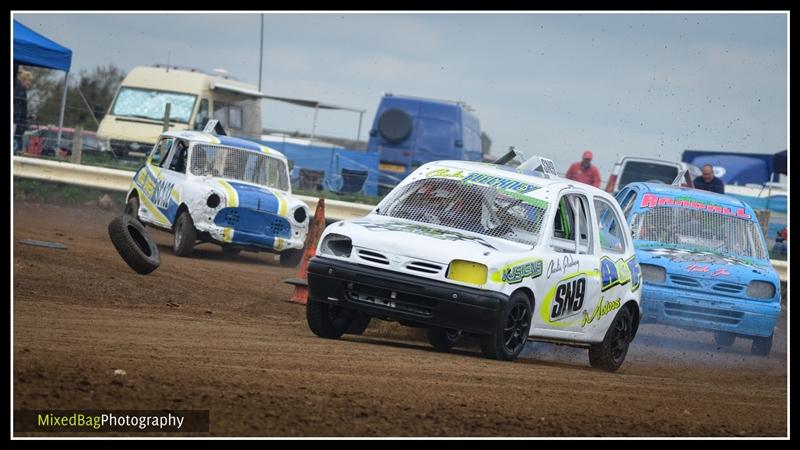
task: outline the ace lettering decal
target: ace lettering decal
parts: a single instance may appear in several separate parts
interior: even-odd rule
[[[634,292],[639,288],[641,280],[641,270],[638,261],[635,256],[632,257],[627,260],[619,259],[615,262],[605,255],[600,262],[601,286],[601,293],[615,286],[631,283],[631,291]]]

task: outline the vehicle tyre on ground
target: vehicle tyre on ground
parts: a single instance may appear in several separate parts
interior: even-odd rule
[[[753,340],[751,349],[751,353],[755,355],[762,356],[767,356],[771,351],[774,332],[767,337],[758,337],[760,336],[753,337]]]
[[[510,361],[516,359],[526,344],[531,324],[532,308],[530,302],[525,294],[519,291],[514,293],[503,308],[500,321],[496,324],[494,333],[480,338],[482,352],[486,358]]]
[[[723,346],[728,347],[733,345],[736,339],[736,335],[732,333],[728,332],[715,332],[714,337],[715,343],[719,346]]]
[[[369,325],[371,321],[371,317],[365,314],[358,312],[352,312],[352,320],[346,332],[348,334],[358,335],[362,335]]]
[[[174,227],[174,243],[173,247],[175,255],[182,257],[190,256],[196,241],[196,233],[191,216],[186,210],[180,213]]]
[[[427,338],[430,344],[437,350],[446,351],[452,349],[458,342],[461,339],[462,335],[461,331],[441,328],[427,328]]]
[[[310,299],[308,299],[306,307],[306,313],[308,325],[314,334],[323,338],[336,339],[342,336],[350,327],[353,318],[352,311]]]
[[[602,342],[596,344],[592,344],[589,349],[589,355],[590,363],[592,367],[612,372],[616,371],[623,363],[628,351],[629,345],[632,339],[632,324],[631,315],[627,307],[623,307],[617,314],[609,329],[608,329]]]
[[[295,267],[299,264],[303,257],[303,249],[289,249],[283,250],[280,254],[280,265],[284,267]]]
[[[225,245],[223,246],[222,247],[222,252],[224,257],[229,258],[233,258],[239,255],[241,251],[241,249]]]
[[[115,248],[126,263],[135,271],[140,274],[149,274],[160,266],[160,258],[158,248],[155,242],[147,235],[142,224],[131,216],[124,214],[113,219],[108,227],[109,236]]]
[[[139,219],[138,215],[139,207],[139,199],[135,196],[131,196],[128,200],[124,209],[124,213],[138,220]]]

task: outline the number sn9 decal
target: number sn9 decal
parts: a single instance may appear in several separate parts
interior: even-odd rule
[[[557,286],[555,295],[550,313],[550,321],[560,320],[580,313],[582,307],[583,307],[586,288],[586,277],[581,277],[564,282]]]

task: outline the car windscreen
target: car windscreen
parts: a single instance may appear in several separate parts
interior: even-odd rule
[[[385,201],[385,207],[378,211],[380,215],[447,227],[500,238],[533,246],[537,243],[546,211],[546,203],[533,199],[524,199],[518,196],[510,196],[492,187],[466,183],[460,180],[437,178],[416,181],[393,191]]]
[[[285,191],[289,191],[288,171],[284,161],[266,154],[231,147],[206,144],[196,144],[192,149],[191,154],[190,171],[193,175],[221,177],[255,184]]]
[[[666,184],[670,184],[674,181],[678,174],[678,168],[673,165],[660,164],[652,162],[632,161],[627,161],[624,166],[619,181],[619,188],[633,182],[645,182],[658,181]]]
[[[115,100],[111,114],[116,116],[156,120],[164,120],[166,104],[170,102],[170,120],[179,123],[189,123],[197,96],[192,94],[169,92],[157,90],[128,87],[122,87]]]
[[[635,216],[631,225],[633,235],[635,240],[651,241],[669,245],[673,245],[692,250],[717,252],[726,255],[762,259],[767,259],[768,256],[761,232],[755,222],[742,218],[707,211],[665,206],[649,209]]]

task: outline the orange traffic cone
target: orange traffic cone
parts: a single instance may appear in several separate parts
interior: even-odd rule
[[[317,245],[320,237],[325,227],[324,208],[324,199],[319,197],[312,223],[310,225],[305,244],[305,251],[299,267],[298,278],[289,279],[284,282],[294,285],[295,287],[292,297],[287,302],[297,303],[303,305],[307,304],[308,294],[307,274],[308,262],[315,255]]]

